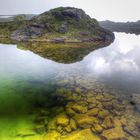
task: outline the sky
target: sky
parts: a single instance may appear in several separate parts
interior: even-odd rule
[[[81,8],[88,14],[93,18],[95,18],[100,21],[103,20],[122,21],[135,21],[140,20],[140,0],[0,0],[0,15],[22,14],[39,14],[49,10],[50,9],[62,6],[70,6],[74,7]]]

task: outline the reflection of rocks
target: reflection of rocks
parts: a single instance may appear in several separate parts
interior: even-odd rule
[[[20,43],[16,46],[21,49],[25,49],[30,50],[39,55],[45,58],[47,58],[57,62],[64,63],[73,63],[79,61],[80,61],[87,55],[94,50],[98,48],[100,48],[109,45],[109,44],[104,42],[100,42],[84,43],[85,42],[81,43],[65,43],[64,44],[65,40],[64,38],[55,38],[51,41],[53,41],[53,43],[33,42],[24,43]]]

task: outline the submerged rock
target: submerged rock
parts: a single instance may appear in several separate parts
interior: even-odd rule
[[[124,132],[121,127],[118,127],[114,128],[103,131],[102,137],[106,139],[107,140],[128,140],[126,137]]]
[[[56,121],[56,125],[65,126],[67,126],[69,124],[69,120],[68,116],[64,113],[60,114],[58,117],[57,115]]]
[[[75,116],[74,117],[75,122],[76,121],[78,126],[81,128],[90,128],[94,123],[98,123],[99,122],[98,118],[94,117],[88,116],[85,114],[79,114]]]
[[[93,134],[91,130],[89,129],[85,129],[83,130],[79,130],[72,133],[64,137],[62,137],[62,140],[101,140],[97,135]]]
[[[44,135],[42,140],[59,140],[60,136],[61,136],[60,133],[59,133],[56,131],[50,131],[52,132],[48,132],[48,133]]]
[[[86,106],[78,105],[74,104],[72,107],[72,108],[75,112],[83,114],[87,112],[87,107]]]
[[[95,133],[102,133],[103,129],[101,125],[97,124],[94,124],[92,128],[90,129]]]
[[[76,130],[77,129],[77,125],[75,121],[72,119],[70,119],[70,126],[72,130]]]

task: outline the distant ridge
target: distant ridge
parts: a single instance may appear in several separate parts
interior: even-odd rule
[[[10,22],[14,20],[15,18],[21,16],[19,17],[24,17],[26,21],[27,20],[30,20],[37,15],[33,14],[18,14],[16,15],[0,15],[0,22]]]
[[[107,20],[106,21],[102,21],[100,22],[100,26],[102,26],[104,28],[109,30],[113,32],[122,32],[134,34],[139,35],[140,33],[140,20],[139,20],[135,22],[115,22]]]

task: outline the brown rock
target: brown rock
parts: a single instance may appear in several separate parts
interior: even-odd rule
[[[103,122],[102,127],[106,129],[113,128],[114,126],[113,118],[109,116],[105,118]]]
[[[86,113],[88,109],[87,108],[86,106],[78,105],[74,105],[72,108],[75,112],[84,114],[85,113]]]
[[[95,103],[96,105],[97,101],[95,97],[89,97],[88,99],[87,97],[87,102],[90,103]]]
[[[94,108],[90,110],[86,113],[90,116],[97,116],[100,110],[98,109],[100,108]]]
[[[103,131],[102,136],[104,138],[107,140],[127,140],[127,139],[124,132],[121,127],[118,127],[114,128]]]
[[[78,126],[82,128],[88,128],[92,126],[92,124],[97,123],[98,123],[98,119],[94,117],[91,117],[83,114],[79,114],[75,116],[74,117],[75,122],[76,121]]]
[[[96,107],[98,105],[95,103],[91,103],[88,105],[88,109],[91,109]]]
[[[64,129],[62,129],[68,133],[70,133],[72,130],[69,124],[68,126],[64,127]]]
[[[103,119],[109,115],[110,114],[109,111],[105,110],[101,110],[98,115],[99,118]]]
[[[72,130],[76,130],[77,128],[77,126],[75,120],[71,119],[70,120],[70,126]]]
[[[68,116],[64,113],[61,114],[56,117],[56,125],[59,125],[64,127],[68,125],[69,124],[69,120]]]
[[[64,137],[62,137],[62,140],[101,140],[97,135],[93,134],[91,130],[89,129],[86,129],[82,130],[78,130]]]
[[[101,125],[97,124],[94,124],[92,128],[90,129],[95,133],[102,133],[103,129]]]

